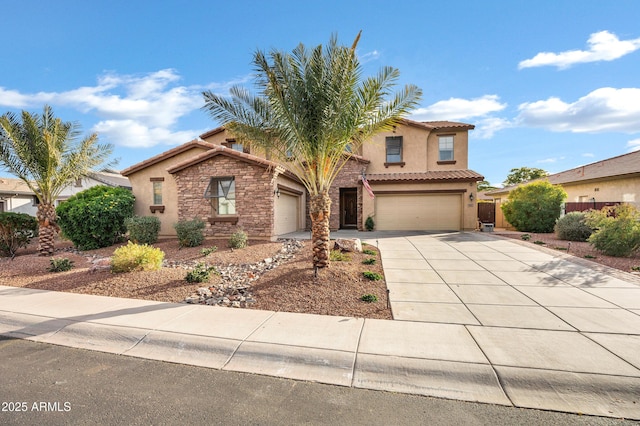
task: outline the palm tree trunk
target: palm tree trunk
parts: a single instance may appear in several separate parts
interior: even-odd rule
[[[314,269],[328,267],[330,261],[329,257],[330,251],[330,232],[329,223],[331,199],[326,191],[316,195],[310,196],[310,215],[312,223],[312,235],[313,257],[313,263]]]
[[[42,203],[38,205],[37,217],[39,224],[39,230],[38,234],[39,240],[39,251],[41,256],[49,256],[53,255],[55,247],[54,246],[54,242],[55,234],[60,230],[56,223],[56,217],[55,207],[51,204],[44,204]]]

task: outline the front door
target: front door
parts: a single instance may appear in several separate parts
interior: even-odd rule
[[[357,210],[357,188],[342,188],[340,191],[340,204],[341,220],[340,227],[343,229],[353,229],[357,228],[358,211]]]

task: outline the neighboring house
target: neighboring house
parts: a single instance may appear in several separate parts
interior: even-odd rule
[[[259,149],[239,143],[221,126],[201,135],[201,140],[192,141],[130,167],[122,172],[132,183],[137,215],[158,214],[161,218],[161,235],[176,235],[173,226],[178,220],[200,218],[208,223],[207,233],[211,235],[228,235],[240,226],[253,237],[270,238],[286,233],[310,228],[305,188],[293,175],[281,168]],[[392,131],[379,134],[362,147],[362,152],[354,153],[336,178],[330,192],[332,203],[330,229],[363,229],[367,218],[372,216],[377,230],[473,230],[476,226],[476,184],[484,177],[468,168],[468,132],[474,125],[451,122],[420,122],[404,120]],[[376,198],[370,197],[363,186],[364,174]]]
[[[628,203],[640,208],[640,150],[630,153],[610,158],[547,176],[546,179],[553,184],[561,185],[568,195],[566,201],[570,203],[587,203],[599,206],[605,203]],[[501,213],[500,204],[507,201],[509,192],[519,185],[488,191],[487,195],[491,196],[496,204],[496,227],[506,227],[510,226],[503,219],[498,223]]]
[[[36,196],[22,180],[14,178],[4,178],[0,177],[0,212],[5,211],[20,213],[26,213],[36,217],[38,201]],[[73,184],[63,190],[63,191],[56,201],[56,206],[70,197],[84,190],[97,185],[106,185],[114,187],[122,187],[131,189],[128,179],[122,176],[119,172],[113,171],[108,171],[104,172],[92,172],[86,177],[79,179]]]

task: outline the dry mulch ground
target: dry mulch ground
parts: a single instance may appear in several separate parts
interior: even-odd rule
[[[307,242],[302,249],[288,262],[268,271],[253,283],[252,293],[256,302],[250,308],[290,312],[299,312],[354,317],[391,319],[391,313],[386,301],[386,285],[384,281],[370,281],[362,276],[364,270],[382,273],[379,253],[374,256],[368,256],[361,253],[350,253],[351,261],[334,261],[329,268],[319,270],[318,277],[314,276],[311,258],[311,245]],[[28,248],[19,250],[15,259],[0,258],[0,284],[18,287],[170,302],[182,302],[206,283],[190,284],[185,281],[187,270],[181,267],[163,267],[160,271],[135,272],[115,274],[103,269],[92,270],[94,259],[108,257],[122,244],[102,249],[80,252],[75,252],[70,241],[57,241],[55,258],[68,258],[74,262],[74,268],[69,271],[56,273],[48,272],[51,258],[38,255],[37,244],[33,243]],[[153,245],[163,250],[167,263],[194,264],[198,262],[220,266],[255,263],[274,256],[283,247],[281,242],[249,241],[248,248],[233,250],[228,247],[228,240],[206,239],[202,246],[180,249],[176,239],[163,239]],[[366,294],[374,294],[379,301],[367,304],[359,299]],[[218,250],[206,257],[201,253],[202,249],[217,246]],[[362,259],[375,256],[376,265],[362,265]],[[214,276],[207,285],[214,285],[221,278]]]

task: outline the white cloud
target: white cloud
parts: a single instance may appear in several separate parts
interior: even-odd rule
[[[584,157],[591,158],[595,157],[595,154],[591,153],[583,153],[582,156]]]
[[[496,95],[485,95],[481,97],[473,99],[451,98],[447,100],[439,101],[425,108],[417,108],[412,114],[412,119],[420,121],[449,120],[460,120],[485,116],[491,113],[503,110],[506,106],[506,104],[499,102],[499,97]]]
[[[516,122],[519,126],[543,128],[554,131],[568,131],[576,133],[588,132],[592,133],[612,131],[616,132],[633,133],[640,132],[640,88],[620,88],[599,88],[572,103],[565,102],[555,96],[545,100],[521,104]]]
[[[628,141],[627,144],[627,148],[628,148],[630,152],[640,150],[640,139],[633,139],[635,140]]]
[[[92,132],[97,132],[101,137],[105,137],[109,140],[115,140],[120,142],[117,144],[133,148],[147,148],[159,145],[173,145],[194,139],[199,134],[204,133],[207,129],[194,130],[173,132],[165,127],[150,127],[133,120],[106,120],[98,123],[92,128]]]
[[[364,64],[378,59],[380,57],[380,53],[377,49],[372,51],[361,55],[359,53],[358,56],[360,64]]]
[[[640,38],[628,40],[620,40],[616,35],[606,31],[602,31],[591,34],[587,42],[588,46],[588,50],[571,50],[558,53],[548,52],[542,52],[537,54],[533,58],[521,61],[518,66],[519,69],[544,66],[555,66],[560,69],[565,69],[575,64],[602,61],[612,61],[635,51],[640,48]]]
[[[556,163],[557,161],[564,160],[564,157],[551,157],[553,158],[548,158],[536,161],[538,162],[536,163]]]
[[[491,116],[492,113],[499,112],[506,108],[507,104],[500,102],[498,95],[485,95],[481,97],[472,99],[452,98],[437,102],[425,108],[419,108],[413,111],[409,118],[418,121],[436,121],[440,120],[459,121],[466,121],[476,125],[474,136],[480,138],[484,139],[492,137],[496,131],[513,126],[508,120],[501,118]]]
[[[92,130],[98,132],[101,138],[117,145],[132,147],[149,147],[161,144],[178,144],[190,140],[207,129],[180,131],[174,129],[181,118],[200,108],[203,103],[201,92],[203,88],[225,91],[232,85],[246,80],[246,77],[235,81],[223,83],[212,83],[206,86],[189,86],[179,85],[180,75],[174,69],[165,69],[142,75],[121,75],[111,72],[98,77],[96,85],[78,88],[62,92],[44,92],[28,94],[0,88],[0,105],[14,108],[27,109],[47,104],[72,108],[98,119]]]

